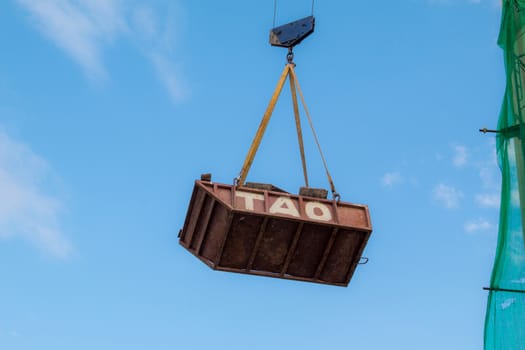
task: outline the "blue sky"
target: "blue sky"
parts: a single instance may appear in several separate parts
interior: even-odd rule
[[[268,46],[267,40],[273,17],[273,1],[227,1],[8,0],[0,2],[0,346],[4,349],[227,349],[481,349],[487,293],[481,289],[489,283],[497,234],[500,173],[496,163],[494,137],[478,133],[479,127],[495,128],[504,87],[502,54],[496,44],[500,17],[499,0],[316,1],[317,32],[295,49],[296,71],[341,199],[369,205],[374,229],[365,253],[371,262],[357,269],[348,289],[212,271],[178,245],[177,234],[182,225],[195,178],[210,171],[217,182],[230,183],[237,173],[285,62],[285,50]],[[302,184],[289,92],[284,90],[248,180],[272,183],[294,193]],[[310,1],[282,1],[278,1],[278,25],[310,14]],[[305,136],[312,186],[328,187],[309,132]]]

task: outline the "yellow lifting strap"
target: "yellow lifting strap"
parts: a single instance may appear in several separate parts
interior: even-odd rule
[[[236,180],[236,186],[243,186],[265,132],[270,119],[287,77],[289,78],[291,91],[294,114],[298,139],[305,182],[306,187],[309,187],[306,163],[298,103],[296,91],[298,91],[316,143],[320,153],[334,199],[339,199],[339,194],[337,194],[332,178],[328,170],[327,165],[318,140],[305,100],[294,70],[295,64],[289,62],[285,67],[274,91],[246,157],[240,173]]]
[[[295,120],[299,146],[303,171],[303,175],[305,180],[305,186],[309,187],[305,154],[304,150],[304,146],[302,133],[301,124],[297,99],[296,88],[296,79],[293,66],[292,64],[289,70],[289,77],[291,92]]]
[[[254,159],[256,153],[258,149],[263,136],[276,104],[290,70],[291,64],[287,64],[284,69],[268,105],[255,136],[253,140],[245,160],[238,178],[237,179],[237,185],[241,186],[244,185],[247,176]]]

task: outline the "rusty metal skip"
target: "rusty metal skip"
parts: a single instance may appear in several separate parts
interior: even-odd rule
[[[362,254],[372,231],[368,206],[343,202],[337,192],[329,171],[296,75],[292,48],[313,32],[315,19],[311,16],[271,30],[270,41],[272,45],[288,48],[287,62],[263,116],[239,174],[232,185],[213,183],[210,174],[203,175],[195,184],[183,227],[179,235],[179,243],[191,253],[213,269],[217,270],[343,286],[347,286],[362,258]],[[298,195],[288,193],[272,185],[245,182],[275,107],[287,78],[289,77],[294,114],[305,184]],[[297,95],[298,91],[300,98],[322,159],[332,194],[332,200],[327,200],[327,190],[310,188],[308,178]]]

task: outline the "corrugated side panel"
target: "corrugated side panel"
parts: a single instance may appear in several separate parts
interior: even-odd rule
[[[302,232],[289,267],[285,273],[289,275],[313,279],[320,263],[327,244],[331,236],[332,228],[328,226],[314,225],[306,224],[303,228]]]
[[[267,226],[262,235],[253,265],[252,269],[254,270],[265,271],[275,273],[281,273],[294,238],[295,233],[299,224],[292,221],[273,218],[269,218]]]
[[[247,266],[250,258],[251,252],[255,245],[257,235],[263,220],[263,216],[248,215],[241,213],[235,213],[233,219],[229,233],[228,233],[219,265],[224,267],[244,270]]]

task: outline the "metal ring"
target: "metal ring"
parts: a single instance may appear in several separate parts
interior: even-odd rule
[[[287,57],[288,64],[289,62],[290,64],[293,63],[294,54],[293,52],[289,52],[286,57]]]

